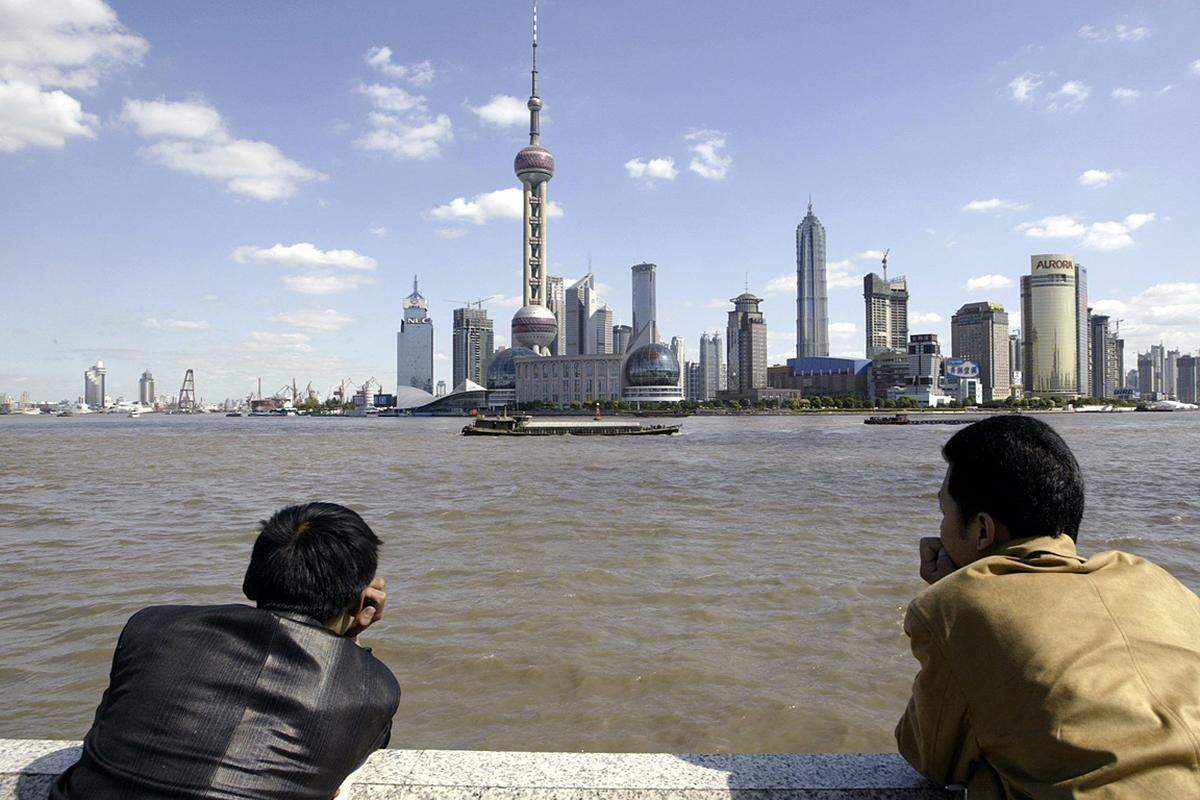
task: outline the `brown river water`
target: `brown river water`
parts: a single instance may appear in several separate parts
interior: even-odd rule
[[[917,575],[917,538],[937,532],[941,445],[957,427],[869,427],[856,416],[690,418],[679,437],[484,439],[457,436],[462,420],[146,416],[0,419],[0,737],[81,738],[103,690],[117,634],[130,614],[147,604],[237,603],[256,522],[282,505],[320,498],[358,509],[385,541],[380,570],[390,583],[386,617],[363,638],[397,675],[404,690],[390,746],[406,748],[701,752],[888,751],[916,669],[901,628],[904,605],[923,585]],[[1079,548],[1086,553],[1116,548],[1148,556],[1200,591],[1200,413],[1045,416],[1074,448],[1087,476],[1087,505]]]

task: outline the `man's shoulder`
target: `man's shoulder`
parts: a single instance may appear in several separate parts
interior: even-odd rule
[[[155,636],[162,636],[181,624],[189,626],[246,623],[271,624],[269,613],[245,604],[224,604],[220,605],[158,605],[146,607],[134,613],[126,623],[122,637],[136,636],[151,630]]]

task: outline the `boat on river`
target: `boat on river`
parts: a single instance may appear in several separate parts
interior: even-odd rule
[[[635,421],[595,419],[536,419],[528,415],[503,415],[491,417],[478,416],[472,424],[464,427],[461,433],[468,436],[535,436],[558,435],[587,436],[647,435],[670,435],[680,432],[681,425],[644,425]]]
[[[914,419],[907,415],[901,414],[886,416],[872,416],[863,420],[864,424],[873,425],[965,425],[980,421],[980,418],[930,418]]]

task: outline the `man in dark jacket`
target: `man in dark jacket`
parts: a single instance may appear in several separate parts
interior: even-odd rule
[[[356,642],[357,635],[384,615],[384,581],[376,576],[379,539],[355,511],[331,503],[311,503],[282,509],[261,525],[243,585],[244,594],[258,605],[149,607],[135,614],[122,630],[114,656],[109,684],[85,740],[81,760],[56,780],[50,800],[164,800],[172,798],[331,800],[345,778],[375,750],[386,745],[401,691],[390,670]]]

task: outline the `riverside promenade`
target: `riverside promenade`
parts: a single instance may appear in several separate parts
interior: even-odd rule
[[[374,754],[339,796],[339,800],[664,800],[668,798],[762,800],[945,800],[962,796],[929,784],[907,766],[897,754],[674,755],[670,754],[550,753],[491,751],[385,750]],[[0,739],[0,800],[44,800],[55,777],[80,757],[78,741]]]

